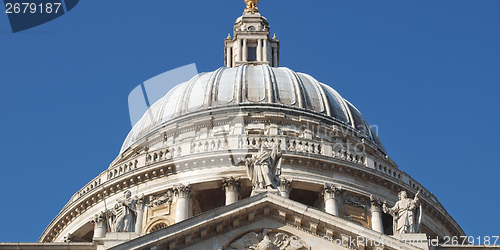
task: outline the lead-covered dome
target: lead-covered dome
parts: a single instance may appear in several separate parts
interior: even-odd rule
[[[40,237],[40,242],[83,241],[94,242],[89,247],[111,247],[119,249],[151,249],[157,247],[203,249],[211,248],[214,240],[221,243],[218,248],[226,248],[247,230],[254,235],[265,225],[276,233],[282,229],[291,235],[297,234],[311,240],[327,237],[332,243],[347,237],[369,236],[366,242],[378,239],[397,240],[386,235],[395,233],[393,217],[381,213],[382,200],[392,204],[398,202],[398,192],[404,190],[411,195],[420,192],[419,222],[421,231],[431,238],[456,237],[465,235],[459,226],[447,212],[434,195],[398,167],[386,154],[381,142],[358,110],[329,86],[306,74],[296,72],[279,66],[279,39],[270,36],[270,25],[259,13],[255,1],[246,1],[248,6],[243,15],[234,23],[234,37],[228,36],[224,41],[225,66],[212,72],[199,74],[188,81],[177,85],[151,106],[130,132],[122,146],[120,154],[109,167],[76,192]],[[124,192],[137,212],[131,225],[121,228],[121,215],[125,211]],[[270,152],[265,162],[275,162],[276,172],[248,158],[262,157],[262,149]],[[288,232],[283,228],[289,223],[294,224],[293,231]],[[256,168],[259,176],[248,174]],[[226,243],[218,239],[233,239]]]
[[[198,74],[190,80],[174,87],[163,97],[153,104],[150,108],[134,126],[123,143],[120,153],[126,150],[136,142],[160,126],[176,118],[189,113],[225,106],[250,104],[255,105],[262,105],[281,106],[314,113],[327,117],[356,129],[360,133],[373,142],[384,152],[386,152],[379,138],[360,113],[353,105],[343,98],[331,87],[316,80],[308,74],[298,73],[284,67],[272,67],[265,65],[251,66],[243,65],[232,68],[222,67],[212,72]]]

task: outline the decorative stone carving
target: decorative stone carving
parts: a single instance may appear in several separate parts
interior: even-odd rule
[[[73,235],[70,233],[69,233],[65,236],[64,237],[62,241],[66,243],[77,242],[84,242],[86,241],[82,239]]]
[[[228,178],[223,178],[222,182],[223,186],[223,188],[226,192],[231,191],[238,191],[241,185],[239,178],[230,177]]]
[[[165,193],[158,195],[153,195],[149,196],[149,202],[148,206],[151,207],[157,207],[164,204],[173,202],[174,195],[174,191],[170,189],[165,192]]]
[[[324,199],[331,198],[336,199],[342,190],[340,189],[342,188],[338,188],[332,184],[329,184],[325,183],[323,189],[323,193],[322,193],[324,197],[327,197]]]
[[[385,201],[382,207],[383,211],[392,215],[394,219],[393,228],[394,226],[394,233],[398,233],[402,234],[409,233],[417,233],[420,228],[422,216],[422,209],[419,200],[418,196],[420,191],[417,192],[413,200],[408,198],[407,199],[407,194],[405,191],[401,191],[398,195],[400,200],[391,208],[387,208]]]
[[[229,250],[238,250],[249,249],[249,247],[256,245],[259,243],[259,238],[257,233],[253,232],[249,232],[237,240],[230,244],[227,248]]]
[[[175,186],[174,189],[175,196],[178,198],[189,198],[190,196],[191,190],[191,186],[189,185],[177,185],[179,186]]]
[[[249,158],[245,159],[245,163],[247,167],[247,173],[249,177],[252,182],[252,189],[276,189],[278,181],[279,183],[278,177],[281,173],[281,151],[278,143],[275,143],[271,146],[273,147],[271,152],[266,150],[264,144],[261,144],[258,152],[254,154]]]
[[[370,195],[370,200],[371,206],[370,208],[371,212],[380,212],[382,211],[382,207],[383,203],[378,196],[376,199],[372,196],[374,195]]]
[[[280,195],[286,198],[289,198],[289,196],[291,189],[291,181],[289,181],[285,178],[284,177],[280,177],[279,179],[279,183],[278,188],[280,192]]]
[[[264,229],[261,235],[254,232],[250,232],[246,234],[240,238],[230,244],[226,249],[231,250],[245,250],[249,249],[258,250],[300,250],[309,249],[296,242],[295,243],[288,234],[284,233],[272,233],[272,229]]]
[[[340,198],[339,202],[343,203],[342,210],[343,211],[338,214],[342,214],[343,218],[357,224],[361,225],[365,227],[370,227],[368,218],[369,214],[369,199],[364,196],[354,194],[346,191],[345,189],[340,192]]]
[[[366,204],[367,202],[364,197],[356,196],[344,191],[341,195],[344,203],[345,204],[356,207],[364,209],[367,207]]]
[[[261,241],[256,245],[250,246],[250,249],[261,250],[270,250],[276,248],[273,246],[275,246],[271,241],[267,233],[272,230],[268,229],[264,229],[263,232],[263,240]]]
[[[72,233],[68,233],[65,237],[64,235],[63,242],[67,243],[72,242],[73,242],[73,238],[71,234]]]

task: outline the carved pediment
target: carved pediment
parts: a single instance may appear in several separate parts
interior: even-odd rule
[[[117,250],[144,249],[148,247],[159,246],[163,248],[182,249],[206,249],[217,244],[222,249],[275,249],[314,249],[315,244],[320,244],[323,249],[348,248],[338,244],[348,242],[359,237],[367,241],[375,242],[393,242],[398,239],[380,233],[338,217],[334,216],[272,193],[262,193],[226,206],[221,207],[147,234],[142,237],[114,247]],[[385,249],[417,250],[418,248],[408,245],[397,246],[385,245]],[[265,227],[271,228],[271,231],[264,232]]]
[[[294,236],[289,233],[284,232],[280,232],[274,229],[265,229],[261,232],[257,234],[254,230],[245,234],[241,237],[237,239],[230,243],[228,247],[224,248],[226,250],[245,250],[249,249],[260,250],[302,250],[311,249],[300,245],[297,242],[298,237]]]

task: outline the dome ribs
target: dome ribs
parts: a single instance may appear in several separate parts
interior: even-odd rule
[[[379,145],[381,151],[386,152],[381,142],[363,118],[357,109],[346,101],[331,88],[319,82],[309,75],[295,72],[287,68],[274,68],[267,65],[261,65],[253,66],[244,65],[234,68],[228,68],[222,67],[211,73],[201,73],[188,81],[175,87],[156,103],[151,106],[156,108],[147,112],[131,131],[124,142],[120,154],[137,144],[143,142],[158,129],[181,119],[193,118],[196,114],[202,116],[207,112],[212,113],[235,105],[241,110],[252,110],[251,104],[264,109],[268,107],[280,107],[307,113],[309,115],[320,116],[347,124],[358,130],[368,139]]]

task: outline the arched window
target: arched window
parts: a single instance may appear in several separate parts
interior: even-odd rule
[[[152,225],[149,230],[148,233],[151,233],[159,230],[164,228],[168,226],[165,222],[159,221],[161,222],[158,222]]]

